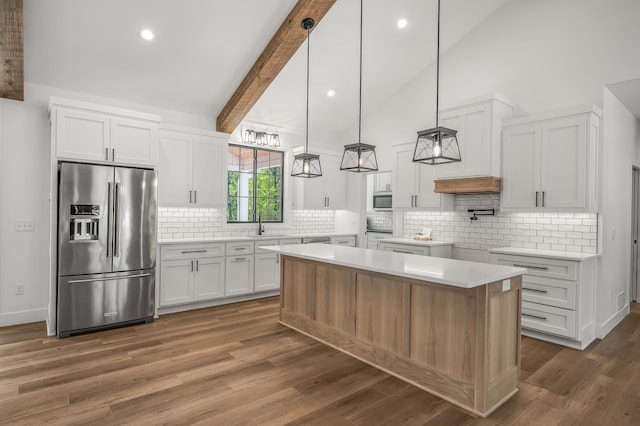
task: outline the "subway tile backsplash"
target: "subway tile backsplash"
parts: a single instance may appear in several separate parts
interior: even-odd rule
[[[500,199],[499,195],[455,195],[454,211],[444,212],[418,211],[408,211],[403,214],[404,238],[411,238],[425,227],[432,228],[432,239],[453,242],[455,247],[459,248],[483,250],[500,247],[513,247],[588,253],[597,253],[597,214],[553,212],[499,212]],[[471,214],[466,210],[471,209],[496,209],[496,216],[478,216],[478,220],[470,221]]]
[[[393,228],[393,211],[367,211],[367,228],[375,229],[392,230]]]
[[[163,240],[190,238],[206,238],[256,235],[257,230],[257,224],[227,224],[225,210],[216,208],[175,208],[159,207],[158,212],[158,239]],[[295,235],[325,233],[333,233],[335,228],[335,212],[330,210],[292,210],[287,224],[265,224],[265,234],[286,234]]]

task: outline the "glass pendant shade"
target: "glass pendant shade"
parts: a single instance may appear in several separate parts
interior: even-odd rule
[[[430,129],[417,132],[418,136],[412,161],[432,165],[442,164],[461,161],[461,157],[460,150],[457,138],[457,131],[455,130],[443,127],[437,127]]]
[[[345,145],[340,170],[343,170],[357,172],[369,172],[378,170],[377,160],[375,152],[375,146],[362,143],[354,143],[356,144]]]
[[[322,172],[319,155],[307,153],[305,152],[294,156],[294,160],[291,172],[291,176],[295,177],[312,178],[322,176]]]

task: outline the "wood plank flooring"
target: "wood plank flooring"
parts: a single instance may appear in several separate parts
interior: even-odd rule
[[[446,402],[278,324],[278,298],[266,299],[163,316],[153,323],[63,339],[46,336],[44,323],[39,323],[0,328],[0,425],[88,425],[149,424],[194,425],[488,425],[640,425],[640,306],[633,303],[631,314],[606,338],[593,344],[585,351],[574,350],[524,337],[522,343],[522,369],[518,394],[486,419],[475,418]]]

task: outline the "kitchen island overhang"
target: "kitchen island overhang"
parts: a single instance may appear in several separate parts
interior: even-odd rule
[[[348,247],[317,244],[295,246],[278,246],[262,247],[281,254],[281,280],[280,323],[330,346],[446,400],[477,416],[487,416],[517,392],[517,381],[520,370],[520,319],[522,268],[517,268]]]

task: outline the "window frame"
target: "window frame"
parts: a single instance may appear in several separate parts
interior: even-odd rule
[[[253,203],[253,220],[243,221],[238,220],[234,221],[229,219],[229,213],[228,209],[229,205],[229,188],[228,177],[229,171],[227,167],[227,199],[225,208],[226,224],[257,224],[259,219],[256,217],[257,210],[258,178],[257,180],[258,173],[257,160],[258,151],[277,153],[281,155],[281,159],[280,168],[281,172],[280,181],[280,195],[279,199],[280,203],[280,220],[262,220],[262,223],[270,223],[274,224],[279,223],[284,223],[284,211],[285,175],[284,166],[285,168],[285,152],[278,150],[230,143],[228,145],[227,152],[229,152],[229,148],[234,147],[253,151],[253,171],[252,175],[253,179],[253,196],[251,199]]]

